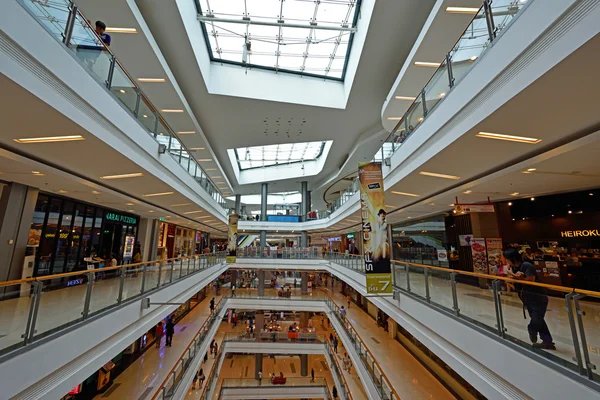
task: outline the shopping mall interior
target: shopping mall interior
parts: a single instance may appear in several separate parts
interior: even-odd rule
[[[594,93],[600,92],[600,0],[7,0],[0,3],[0,308],[0,399],[150,400],[331,399],[349,400],[494,399],[600,399],[600,112]]]

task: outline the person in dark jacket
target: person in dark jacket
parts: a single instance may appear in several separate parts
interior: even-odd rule
[[[173,323],[172,318],[169,318],[169,319],[166,325],[166,346],[171,347],[172,343],[172,339],[174,334],[174,328],[175,324]]]

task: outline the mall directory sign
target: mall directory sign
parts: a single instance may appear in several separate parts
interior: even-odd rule
[[[227,249],[226,260],[227,263],[236,263],[237,246],[238,232],[238,226],[239,216],[236,214],[231,214],[229,217],[228,243]]]
[[[361,228],[363,256],[366,276],[367,295],[379,295],[392,294],[392,281],[390,259],[390,251],[388,239],[383,182],[381,163],[366,162],[368,163],[359,163],[358,172],[360,187],[360,207],[362,223]]]

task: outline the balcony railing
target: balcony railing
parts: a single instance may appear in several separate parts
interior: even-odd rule
[[[2,282],[0,284],[0,317],[4,323],[0,326],[0,354],[7,353],[15,349],[33,345],[39,340],[127,302],[148,295],[156,290],[224,262],[226,257],[224,252],[177,259],[160,260],[96,269],[92,266],[87,270]]]
[[[201,187],[218,203],[223,210],[228,210],[224,197],[216,186],[175,132],[167,123],[156,107],[151,103],[114,55],[101,39],[74,3],[68,0],[16,0],[58,41],[64,44],[64,48],[76,59],[97,82],[110,92],[112,96],[122,104],[147,132],[170,156],[174,158],[183,169],[198,182]]]
[[[493,44],[505,30],[509,28],[525,6],[534,0],[511,0],[484,0],[482,6],[451,50],[447,53],[430,79],[420,92],[415,94],[415,100],[401,118],[375,156],[375,160],[382,161],[392,156],[402,145],[432,113],[436,106],[443,101],[477,61]]]

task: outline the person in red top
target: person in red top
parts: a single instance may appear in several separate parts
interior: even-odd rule
[[[156,328],[156,348],[160,348],[162,337],[164,333],[164,328],[162,322],[159,322]]]

